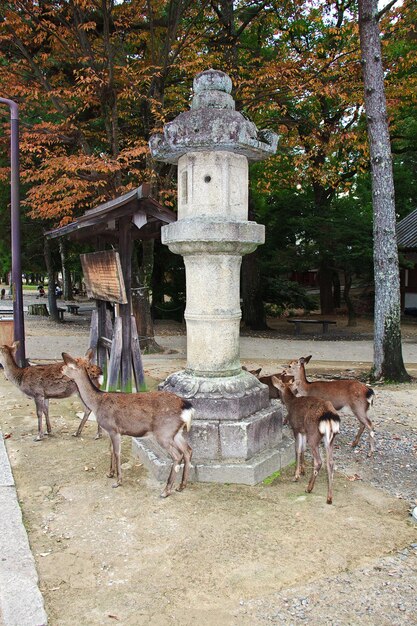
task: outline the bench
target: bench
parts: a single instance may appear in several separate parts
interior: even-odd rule
[[[297,335],[301,334],[302,326],[304,324],[322,324],[322,330],[323,334],[327,334],[330,324],[336,324],[337,322],[330,320],[326,320],[292,319],[288,319],[287,322],[295,325],[295,334]]]
[[[80,309],[79,305],[69,304],[67,304],[67,311],[72,314],[77,315],[78,315],[79,307]]]
[[[57,308],[59,319],[62,321],[64,321],[64,317],[65,309],[60,307]]]
[[[95,307],[80,307],[79,314],[86,314],[91,312],[95,310]]]

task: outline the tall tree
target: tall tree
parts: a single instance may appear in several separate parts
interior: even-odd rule
[[[359,26],[367,124],[370,150],[372,189],[374,216],[374,269],[375,291],[374,355],[373,376],[377,379],[385,379],[404,381],[410,378],[405,369],[402,355],[400,315],[400,293],[398,251],[395,228],[395,198],[392,163],[384,80],[384,73],[379,24],[378,0],[359,0]]]

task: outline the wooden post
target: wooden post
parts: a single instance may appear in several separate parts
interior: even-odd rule
[[[105,301],[97,300],[96,303],[98,324],[97,322],[98,330],[98,338],[106,336],[106,305]],[[107,364],[107,351],[104,345],[102,345],[99,340],[97,346],[97,351],[98,355],[97,358],[98,364],[104,371]]]
[[[92,348],[94,351],[94,361],[97,362],[98,356],[98,341],[99,337],[98,320],[98,314],[97,309],[92,311],[92,315],[90,325],[89,348]]]
[[[132,354],[133,372],[135,381],[136,391],[144,390],[145,386],[145,379],[141,355],[140,345],[136,323],[135,315],[131,315],[131,324],[132,342],[131,346]]]
[[[122,321],[121,317],[115,317],[114,329],[111,348],[108,372],[107,390],[112,391],[116,391],[118,387],[122,350]]]
[[[131,347],[131,263],[132,245],[130,229],[131,227],[131,217],[127,216],[119,219],[119,253],[121,266],[125,284],[125,288],[127,300],[127,304],[120,304],[120,315],[122,322],[122,344],[121,367],[121,391],[131,391],[132,387]]]

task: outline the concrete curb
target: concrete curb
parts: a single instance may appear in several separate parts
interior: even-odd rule
[[[18,501],[13,477],[2,434],[0,430],[0,509],[1,513],[0,532],[0,625],[5,626],[45,626],[47,622],[47,617],[44,607],[44,602],[38,586],[38,577],[33,556],[31,552],[26,531],[23,523],[21,510]]]

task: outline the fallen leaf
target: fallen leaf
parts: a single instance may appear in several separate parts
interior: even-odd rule
[[[8,439],[11,438],[12,434],[11,436],[11,433],[5,433],[4,435],[4,439]]]
[[[362,476],[361,478],[358,474],[354,474],[354,475],[347,476],[347,479],[350,481],[362,480]]]

